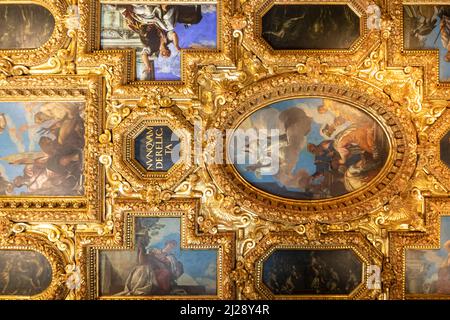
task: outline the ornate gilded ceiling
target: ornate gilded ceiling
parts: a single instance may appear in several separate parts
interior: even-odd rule
[[[91,0],[0,0],[0,299],[405,299],[450,298],[450,110],[450,1],[282,0],[203,1]]]

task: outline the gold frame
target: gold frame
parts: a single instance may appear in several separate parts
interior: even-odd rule
[[[96,138],[102,130],[103,123],[102,114],[102,94],[103,84],[101,79],[97,77],[83,77],[75,76],[67,78],[56,76],[30,79],[24,78],[18,78],[13,81],[0,81],[0,101],[4,102],[15,101],[32,101],[33,98],[39,101],[76,101],[85,103],[86,118],[85,123],[84,173],[85,179],[85,196],[60,196],[56,197],[34,196],[0,196],[0,207],[2,211],[7,212],[10,219],[21,221],[45,221],[58,222],[81,221],[96,221],[100,219],[103,205],[103,184],[102,169],[99,165],[95,153],[100,144]]]
[[[200,59],[203,65],[216,64],[214,63],[232,65],[233,43],[231,32],[227,22],[231,17],[233,5],[230,1],[222,0],[213,1],[209,0],[202,1],[200,0],[192,1],[188,3],[196,3],[217,4],[218,12],[218,34],[222,33],[222,37],[218,37],[217,49],[199,50],[194,53],[186,49],[182,58],[182,81],[133,81],[134,71],[133,50],[99,50],[100,25],[99,25],[100,3],[125,2],[134,2],[129,0],[115,1],[80,0],[78,4],[81,18],[81,36],[78,44],[79,64],[80,69],[89,69],[103,64],[113,66],[110,71],[111,79],[114,89],[113,96],[119,98],[123,98],[144,96],[153,91],[164,91],[165,95],[175,95],[179,97],[194,97],[196,89],[195,76]],[[139,0],[138,3],[157,3],[153,0]],[[174,0],[169,2],[183,4],[183,0]]]
[[[123,156],[117,158],[113,165],[132,185],[133,188],[137,191],[143,188],[147,189],[156,184],[162,189],[169,189],[193,170],[193,161],[191,148],[193,144],[192,127],[189,123],[183,120],[177,113],[167,109],[163,109],[152,112],[141,110],[132,111],[117,127],[112,130],[114,145],[114,154],[122,154]],[[165,125],[172,129],[178,136],[180,140],[180,159],[166,172],[146,172],[137,168],[135,162],[133,154],[134,147],[130,144],[137,130],[143,129],[147,125]]]
[[[182,81],[132,81],[134,64],[131,50],[99,50],[99,2],[132,2],[134,1],[72,0],[35,0],[35,4],[50,3],[57,30],[47,43],[31,52],[26,50],[0,50],[0,101],[23,101],[43,100],[60,101],[87,101],[86,160],[88,186],[86,199],[0,198],[0,249],[37,250],[44,253],[55,271],[51,287],[42,294],[31,297],[0,297],[4,298],[97,299],[95,266],[96,250],[131,248],[134,239],[129,219],[135,215],[154,216],[182,216],[182,230],[186,246],[221,247],[220,290],[216,299],[252,299],[273,298],[261,291],[258,264],[276,246],[303,248],[350,248],[359,254],[364,263],[381,267],[381,290],[368,290],[364,285],[347,297],[325,297],[352,299],[395,299],[436,298],[432,296],[411,297],[405,294],[405,251],[409,248],[435,248],[439,243],[439,217],[449,213],[450,171],[440,159],[439,141],[450,128],[450,85],[439,81],[439,63],[435,50],[410,51],[403,48],[403,4],[442,4],[437,0],[375,0],[381,9],[381,30],[366,30],[368,0],[267,0],[169,1],[176,3],[217,3],[220,12],[218,49],[183,53]],[[381,124],[391,142],[391,152],[384,171],[366,188],[340,198],[317,201],[287,201],[248,187],[230,166],[213,165],[200,161],[194,165],[193,144],[216,144],[193,134],[195,122],[201,121],[200,134],[209,129],[234,130],[244,116],[274,101],[312,96],[339,100],[370,114]],[[361,17],[362,35],[350,50],[308,50],[278,51],[267,47],[259,33],[261,13],[273,4],[349,4]],[[190,133],[181,139],[185,162],[179,162],[165,174],[140,175],[128,167],[124,153],[129,152],[123,139],[136,123],[145,119]],[[68,9],[70,5],[78,5],[79,18]],[[30,3],[28,0],[7,0],[7,3]],[[282,298],[311,299],[307,295]],[[201,156],[214,155],[208,148]],[[139,0],[140,3],[158,3],[152,0]]]
[[[426,294],[406,294],[406,250],[411,249],[418,249],[427,250],[440,249],[440,227],[442,217],[449,216],[449,204],[447,200],[443,198],[436,198],[431,200],[427,204],[427,219],[428,221],[426,234],[393,234],[391,237],[391,249],[392,255],[390,259],[393,267],[391,272],[398,277],[392,287],[392,299],[412,299],[416,300],[433,299],[447,300],[450,298],[448,295]]]
[[[363,296],[365,290],[368,290],[365,284],[367,283],[367,261],[359,252],[354,249],[354,246],[299,246],[297,245],[290,244],[286,245],[278,245],[266,251],[256,264],[258,268],[256,272],[257,276],[256,289],[266,298],[271,300],[276,299],[276,300],[309,299],[321,299],[325,300],[330,299],[356,299]],[[310,250],[321,251],[319,250],[328,251],[347,249],[350,250],[361,263],[361,281],[351,293],[347,295],[343,294],[339,295],[328,294],[306,295],[275,295],[270,290],[263,282],[262,277],[263,277],[262,268],[264,263],[274,251],[280,250],[284,250],[287,249]]]

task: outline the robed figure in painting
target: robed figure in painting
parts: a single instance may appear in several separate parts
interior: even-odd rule
[[[151,241],[148,232],[145,228],[138,238],[137,245],[137,261],[136,265],[129,274],[126,280],[124,290],[116,295],[124,296],[168,295],[176,288],[176,280],[184,273],[183,266],[172,253],[173,250],[177,245],[176,241],[167,241],[163,249],[151,248],[147,252],[147,247]]]

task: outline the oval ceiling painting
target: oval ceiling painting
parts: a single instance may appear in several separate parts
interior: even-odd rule
[[[381,172],[388,158],[390,145],[388,137],[378,122],[362,110],[337,101],[319,98],[297,98],[274,103],[256,111],[246,118],[233,133],[229,146],[230,160],[242,178],[256,188],[278,197],[296,200],[319,200],[342,196],[365,187]]]

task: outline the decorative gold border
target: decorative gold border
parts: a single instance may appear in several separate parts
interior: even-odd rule
[[[263,6],[261,6],[255,14],[256,16],[256,39],[263,42],[266,46],[266,50],[269,50],[271,54],[293,54],[303,52],[327,54],[325,53],[344,54],[350,54],[354,53],[367,36],[368,31],[367,28],[367,18],[363,9],[360,5],[353,1],[317,1],[277,1],[270,0],[272,1],[266,1]],[[341,49],[327,48],[329,49],[283,49],[281,50],[272,48],[270,44],[262,37],[262,17],[276,5],[347,5],[355,14],[359,18],[360,22],[359,32],[360,36],[356,38],[349,48]]]
[[[103,85],[102,80],[97,77],[81,77],[77,76],[69,77],[56,76],[52,77],[27,78],[29,77],[12,78],[7,81],[0,81],[0,101],[65,101],[84,102],[86,115],[85,126],[84,168],[85,184],[85,196],[67,197],[23,196],[0,196],[0,212],[7,212],[10,219],[21,221],[46,221],[50,222],[91,221],[100,219],[104,201],[104,180],[101,167],[98,162],[99,148],[98,136],[102,131],[103,121],[102,117],[103,107],[103,99],[102,95]]]
[[[120,245],[112,245],[104,242],[99,237],[100,243],[86,247],[86,265],[88,269],[86,275],[89,285],[87,292],[89,299],[115,299],[119,300],[134,299],[159,300],[160,299],[193,299],[197,300],[208,299],[230,299],[234,297],[232,284],[228,278],[233,266],[233,242],[234,236],[229,233],[225,233],[218,235],[199,234],[196,230],[195,222],[200,203],[197,200],[182,199],[166,202],[158,208],[153,207],[141,202],[128,200],[123,202],[117,206],[123,216],[124,229],[123,240]],[[181,248],[186,249],[218,249],[217,284],[217,295],[213,296],[148,296],[142,297],[138,296],[128,297],[104,296],[99,296],[98,274],[98,254],[99,250],[131,250],[134,246],[134,234],[133,232],[135,217],[180,217],[180,222]]]
[[[427,201],[426,233],[413,233],[401,234],[393,233],[390,237],[390,258],[391,262],[394,267],[393,271],[396,277],[396,279],[391,288],[391,299],[441,299],[450,300],[450,295],[426,294],[406,294],[406,250],[411,249],[441,249],[440,229],[442,217],[450,216],[450,204],[446,198],[435,198]]]
[[[232,50],[234,43],[229,25],[226,22],[231,16],[234,5],[231,1],[226,0],[210,1],[190,1],[189,3],[217,4],[218,34],[217,49],[211,49],[195,51],[191,50],[184,50],[182,58],[182,81],[133,81],[135,58],[132,50],[99,50],[100,22],[100,0],[79,0],[79,7],[81,22],[81,27],[79,31],[78,60],[80,70],[105,64],[112,65],[112,82],[114,86],[113,96],[117,98],[134,98],[146,95],[153,90],[162,92],[166,95],[170,94],[185,98],[194,98],[196,90],[195,76],[200,65],[218,64],[226,66],[232,66]],[[101,1],[103,3],[113,2],[134,3],[155,3],[159,1],[147,0],[132,1],[128,0],[118,1]],[[169,2],[184,4],[183,0],[175,0]]]

